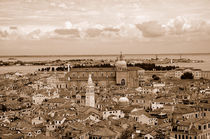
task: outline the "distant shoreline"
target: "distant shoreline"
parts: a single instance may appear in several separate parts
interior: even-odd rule
[[[79,54],[81,55],[77,54],[79,55],[0,55],[0,57],[87,57],[91,56],[96,57],[101,56],[99,57],[104,56],[117,56],[120,54],[83,54],[85,55]],[[132,56],[139,55],[155,55],[153,56],[158,55],[210,55],[210,53],[161,53],[153,54],[155,53],[151,54],[129,54],[123,53],[124,56],[129,56],[134,55]]]

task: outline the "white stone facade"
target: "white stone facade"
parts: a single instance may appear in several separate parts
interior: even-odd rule
[[[91,75],[92,74],[89,74],[88,84],[86,90],[86,106],[95,107],[95,98],[94,87],[95,89],[94,84],[92,80]]]

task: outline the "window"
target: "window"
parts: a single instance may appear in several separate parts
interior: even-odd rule
[[[198,129],[201,130],[201,125],[200,126],[199,124]]]
[[[122,79],[121,81],[121,85],[125,85],[125,79]]]
[[[210,124],[208,124],[208,128],[210,128]]]
[[[204,131],[206,129],[206,125],[204,125]]]
[[[196,114],[195,117],[198,118],[198,114]]]

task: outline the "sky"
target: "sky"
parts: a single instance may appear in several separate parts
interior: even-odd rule
[[[69,55],[92,54],[117,54],[121,52],[128,54],[149,54],[172,53],[210,53],[210,0],[121,0],[0,0],[0,55]]]

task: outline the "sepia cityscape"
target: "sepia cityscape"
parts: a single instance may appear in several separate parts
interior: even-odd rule
[[[0,139],[210,139],[210,0],[205,0],[85,0],[0,0]]]

